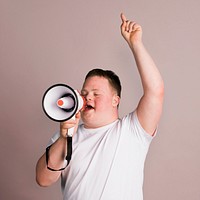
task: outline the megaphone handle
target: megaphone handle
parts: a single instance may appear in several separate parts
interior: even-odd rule
[[[68,134],[67,139],[67,154],[66,159],[68,163],[67,162],[67,167],[69,164],[71,159],[72,153],[72,137],[74,133],[74,127],[73,127],[69,129],[68,128],[68,132],[67,136]],[[74,120],[75,120],[75,115],[71,118]]]
[[[73,127],[69,129],[68,130],[68,134],[66,134],[70,137],[72,137],[74,133],[74,127]],[[71,119],[75,120],[75,114]]]
[[[69,129],[68,130],[68,136],[71,137],[73,136],[74,131],[74,127],[73,127]]]

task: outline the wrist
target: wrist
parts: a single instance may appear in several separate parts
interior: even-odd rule
[[[59,143],[65,145],[66,143],[67,138],[67,134],[62,134],[60,131],[60,136],[58,140],[61,142]]]
[[[61,127],[60,132],[60,138],[64,140],[66,140],[68,133],[68,129],[62,129]]]
[[[49,146],[46,149],[46,166],[48,170],[53,171],[61,171],[65,169],[67,165],[65,163],[64,157],[63,159],[58,161],[57,159],[52,159],[53,156],[49,154],[51,154],[50,151],[52,150],[50,150],[53,144]],[[65,167],[62,166],[66,165],[65,166]]]
[[[136,50],[144,47],[144,46],[142,41],[140,40],[130,43],[129,44],[130,47],[132,51],[138,51]]]

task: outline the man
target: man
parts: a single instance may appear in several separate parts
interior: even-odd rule
[[[142,29],[140,25],[132,21],[127,20],[125,16],[121,14],[122,23],[121,28],[121,34],[127,42],[134,56],[141,79],[144,92],[136,109],[120,120],[118,114],[118,107],[120,100],[121,85],[119,79],[113,72],[96,69],[90,71],[86,77],[81,93],[86,98],[86,108],[76,115],[76,119],[67,121],[60,124],[60,132],[51,139],[52,146],[49,150],[48,166],[53,169],[58,170],[65,167],[66,163],[65,158],[67,154],[66,148],[67,144],[66,136],[69,128],[76,127],[73,137],[73,151],[71,161],[67,167],[61,171],[52,171],[47,168],[46,153],[39,159],[36,169],[36,179],[39,185],[44,186],[50,185],[58,180],[60,176],[64,199],[69,200],[142,200],[143,196],[142,188],[143,182],[143,172],[145,159],[152,139],[156,132],[156,129],[161,115],[162,109],[164,90],[163,80],[155,64],[143,45],[142,38]],[[81,116],[83,124],[77,125]]]

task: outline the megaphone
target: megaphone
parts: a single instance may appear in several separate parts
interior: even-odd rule
[[[84,108],[85,104],[85,99],[80,95],[78,91],[73,89],[69,86],[65,84],[55,84],[48,88],[44,94],[42,100],[42,107],[45,113],[50,119],[58,122],[62,122],[70,119],[73,118],[75,119],[75,115],[82,109]],[[68,130],[68,136],[72,137],[74,130],[74,128],[72,128]]]

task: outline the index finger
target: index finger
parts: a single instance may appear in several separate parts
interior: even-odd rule
[[[122,22],[126,22],[127,20],[124,14],[122,12],[121,15]]]

